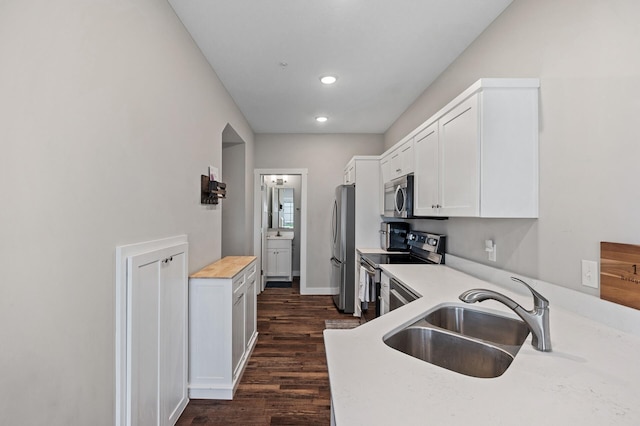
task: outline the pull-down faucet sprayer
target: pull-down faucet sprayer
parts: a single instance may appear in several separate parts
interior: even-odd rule
[[[532,334],[532,345],[538,350],[547,352],[551,351],[551,346],[549,326],[549,301],[530,286],[523,281],[515,277],[511,277],[511,279],[524,285],[529,289],[533,296],[534,302],[534,308],[530,311],[526,310],[513,300],[502,294],[491,290],[483,289],[474,289],[466,291],[459,296],[460,300],[467,303],[473,303],[491,299],[502,303],[514,311],[528,326]]]

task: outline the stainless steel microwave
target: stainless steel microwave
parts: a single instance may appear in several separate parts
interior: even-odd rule
[[[405,176],[395,179],[384,184],[384,217],[394,217],[409,218],[413,217],[414,176],[410,174]]]

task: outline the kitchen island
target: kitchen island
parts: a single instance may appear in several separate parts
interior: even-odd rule
[[[414,358],[389,347],[383,342],[383,338],[423,317],[425,313],[442,304],[454,304],[518,318],[509,308],[493,300],[469,305],[459,302],[458,295],[471,288],[486,288],[501,292],[528,309],[532,307],[532,299],[525,289],[505,288],[474,277],[444,265],[383,265],[383,271],[411,287],[423,297],[418,300],[352,330],[325,330],[324,334],[331,389],[333,417],[336,425],[525,425],[532,424],[569,425],[640,424],[640,364],[636,361],[640,350],[640,336],[619,330],[561,307],[557,300],[566,298],[566,293],[554,298],[553,291],[538,289],[550,302],[550,325],[552,352],[539,352],[532,347],[530,334],[505,374],[496,378],[475,378],[456,373]],[[596,299],[595,305],[608,303]],[[640,323],[633,311],[630,316]]]

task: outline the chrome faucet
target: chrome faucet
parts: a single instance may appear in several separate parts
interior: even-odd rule
[[[474,289],[466,291],[459,296],[460,300],[466,303],[472,303],[492,299],[504,304],[515,312],[528,326],[532,334],[532,345],[538,350],[547,352],[551,352],[551,346],[549,326],[549,304],[548,300],[523,281],[515,277],[511,277],[511,279],[524,285],[529,289],[533,296],[534,302],[534,308],[530,311],[526,310],[512,299],[500,293],[494,291],[483,289]]]

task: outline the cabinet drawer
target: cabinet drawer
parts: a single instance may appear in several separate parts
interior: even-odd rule
[[[244,275],[245,275],[246,282],[251,282],[255,275],[257,266],[256,263],[254,263],[248,267],[247,268],[245,271]]]
[[[245,282],[245,274],[240,274],[236,275],[233,279],[232,283],[233,293],[236,293],[242,286]]]

